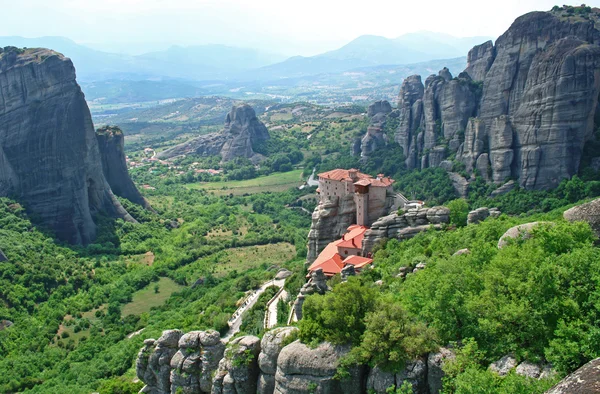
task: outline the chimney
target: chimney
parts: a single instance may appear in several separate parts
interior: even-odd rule
[[[375,179],[379,180],[382,180],[384,178],[384,174],[377,174],[377,178]]]
[[[350,169],[349,171],[348,169],[349,177],[354,181],[356,181],[357,177],[357,174],[358,170],[354,169]]]

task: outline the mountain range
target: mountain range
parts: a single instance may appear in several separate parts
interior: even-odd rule
[[[341,72],[363,67],[417,63],[437,59],[463,57],[472,46],[487,41],[487,37],[459,38],[439,33],[425,32],[418,32],[404,35],[394,39],[369,35],[361,36],[338,49],[309,57],[296,56],[287,59],[282,55],[249,48],[240,48],[222,45],[173,46],[165,50],[151,52],[135,56],[99,51],[63,37],[24,38],[16,36],[0,37],[0,47],[10,46],[23,47],[43,47],[53,49],[72,59],[77,68],[78,80],[86,82],[114,79],[125,80],[149,80],[183,79],[199,81],[206,80],[239,80],[244,81],[259,80],[266,81],[302,76]]]

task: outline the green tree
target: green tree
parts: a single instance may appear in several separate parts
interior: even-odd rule
[[[459,227],[466,226],[469,210],[469,206],[465,199],[460,198],[450,201],[447,205],[450,211],[450,223],[454,224]]]

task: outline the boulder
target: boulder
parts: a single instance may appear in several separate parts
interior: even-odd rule
[[[541,224],[545,224],[552,225],[552,222],[532,222],[515,226],[507,230],[500,239],[498,243],[498,248],[501,249],[508,244],[510,239],[527,239],[531,238],[533,228]]]
[[[600,236],[600,199],[596,199],[588,203],[576,206],[565,211],[563,215],[565,219],[571,222],[580,221],[587,222],[597,235]]]
[[[520,363],[516,368],[515,372],[519,375],[526,376],[530,378],[537,379],[540,377],[542,369],[539,365],[525,361],[525,362]]]
[[[455,252],[452,256],[458,256],[471,254],[471,251],[467,248],[463,248],[465,249],[461,249]]]
[[[367,379],[367,392],[372,392],[376,394],[386,394],[391,387],[396,387],[396,376],[394,372],[390,372],[384,371],[379,367],[375,366],[369,371]]]
[[[288,278],[289,277],[294,273],[288,269],[282,268],[277,273],[275,277],[275,280],[279,280]]]
[[[279,354],[275,379],[275,394],[302,394],[311,392],[322,393],[335,393],[356,394],[363,393],[366,379],[364,367],[350,367],[349,377],[340,380],[334,377],[338,367],[340,358],[348,352],[348,347],[334,346],[328,343],[323,343],[313,349],[297,341],[284,347]]]
[[[555,386],[546,392],[545,394],[570,394],[574,393],[581,394],[590,394],[600,392],[600,357],[589,362],[562,380]]]
[[[488,217],[490,216],[490,212],[488,208],[486,207],[481,207],[468,213],[467,224],[477,224],[483,221]]]
[[[505,376],[513,369],[517,366],[517,360],[513,356],[509,355],[505,355],[500,359],[490,365],[489,369],[494,372],[501,376]]]

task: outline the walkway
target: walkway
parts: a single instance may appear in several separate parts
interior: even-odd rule
[[[242,322],[242,316],[245,311],[253,307],[257,301],[259,297],[268,287],[272,286],[276,286],[282,288],[285,282],[285,279],[277,280],[273,280],[266,282],[257,290],[251,294],[245,299],[240,307],[236,311],[232,316],[228,322],[230,328],[229,330],[222,339],[226,342],[238,332],[239,332]]]
[[[265,315],[265,329],[269,329],[275,327],[278,322],[278,311],[277,307],[280,300],[287,300],[288,295],[287,291],[281,288],[277,294],[271,299],[267,305],[267,309]]]

